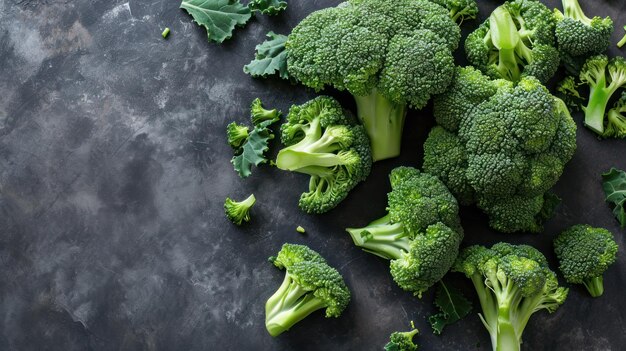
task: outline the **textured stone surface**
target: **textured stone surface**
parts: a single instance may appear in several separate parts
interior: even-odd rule
[[[419,341],[425,350],[489,350],[489,337],[475,314],[447,329],[443,338],[432,335],[425,319],[432,311],[432,291],[419,300],[395,287],[385,262],[356,248],[342,228],[364,224],[384,213],[388,171],[398,165],[421,165],[421,146],[432,123],[431,110],[409,112],[402,157],[376,164],[370,178],[358,187],[338,209],[321,216],[307,216],[297,209],[297,198],[307,182],[305,177],[262,166],[245,182],[235,174],[229,161],[231,154],[223,132],[229,120],[246,121],[248,105],[255,96],[285,112],[290,104],[304,102],[315,93],[279,80],[253,80],[241,71],[268,30],[285,33],[310,11],[339,2],[291,0],[287,12],[275,18],[258,17],[223,45],[207,44],[206,35],[178,6],[178,1],[0,0],[0,267],[0,350],[380,350],[393,330],[407,329],[410,319],[424,332]],[[485,216],[473,208],[462,209],[467,244],[505,240],[536,245],[555,263],[550,241],[562,229],[580,222],[606,227],[614,232],[621,249],[617,263],[605,274],[605,297],[592,300],[581,287],[572,287],[569,301],[555,314],[537,313],[525,331],[525,350],[621,350],[626,343],[626,263],[624,235],[603,199],[599,174],[613,165],[626,169],[626,141],[598,141],[591,132],[580,127],[577,153],[555,190],[564,202],[542,235],[501,235],[488,230]],[[325,320],[320,313],[311,316],[285,335],[273,339],[264,331],[264,303],[281,282],[283,274],[265,261],[285,242],[305,243],[323,254],[344,276],[353,293],[353,301],[340,319]],[[253,191],[258,199],[251,224],[240,229],[226,221],[221,207],[226,196],[242,198]],[[612,14],[616,20],[615,43],[623,33],[619,24],[626,22],[626,6],[616,1],[593,2],[592,14]],[[497,1],[481,1],[483,19]],[[457,284],[473,297],[469,283],[457,276]],[[166,41],[159,34],[168,25],[173,31]],[[349,96],[331,92],[353,109]],[[307,228],[305,236],[294,231],[297,224]]]

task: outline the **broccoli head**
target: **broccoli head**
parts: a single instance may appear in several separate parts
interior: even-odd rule
[[[419,296],[431,286],[442,278],[450,268],[456,257],[463,235],[458,214],[458,203],[442,182],[433,176],[408,167],[399,167],[391,171],[390,178],[392,190],[388,195],[388,206],[386,215],[362,228],[346,228],[356,245],[367,251],[390,261],[390,271],[395,281],[402,289],[410,291]]]
[[[365,129],[346,113],[335,99],[323,95],[303,104],[291,106],[286,122],[281,127],[281,141],[287,146],[278,152],[276,165],[279,169],[303,173],[310,176],[309,191],[301,195],[299,203],[301,209],[308,213],[323,213],[333,208],[347,196],[350,190],[369,175],[372,163],[369,143]]]
[[[541,232],[541,223],[554,207],[553,201],[545,201],[546,193],[558,180],[566,163],[571,159],[576,147],[576,126],[562,100],[553,97],[535,77],[524,77],[516,84],[500,80],[490,80],[474,69],[458,67],[448,92],[434,98],[434,111],[436,120],[440,125],[432,129],[424,145],[424,170],[442,180],[461,203],[467,205],[475,203],[490,216],[490,224],[494,229],[504,232],[526,231]]]
[[[483,324],[490,334],[493,350],[519,350],[523,331],[533,313],[543,309],[553,312],[565,301],[568,293],[567,288],[559,287],[555,272],[551,271],[544,256],[537,250],[527,245],[513,245],[505,243],[498,243],[490,249],[482,246],[472,246],[462,250],[453,267],[453,271],[465,274],[473,283],[481,305],[482,312],[479,316]]]
[[[610,59],[605,55],[596,55],[588,59],[580,72],[580,80],[582,84],[588,85],[590,89],[590,93],[587,105],[582,108],[585,114],[584,125],[600,136],[619,136],[620,133],[615,133],[615,129],[620,130],[620,120],[616,118],[618,114],[612,113],[612,120],[608,124],[611,133],[604,132],[607,125],[605,121],[607,107],[611,98],[617,91],[626,87],[626,59],[619,57],[615,57]],[[619,111],[620,105],[618,102],[617,109]]]
[[[602,228],[594,228],[588,225],[575,225],[560,234],[554,241],[554,249],[560,264],[559,268],[568,282],[576,284],[583,284],[594,298],[602,295],[604,290],[603,285],[603,274],[611,264],[615,263],[618,246],[615,241],[611,232]]]
[[[574,57],[578,56],[586,57],[604,52],[609,48],[611,36],[614,30],[613,23],[610,17],[602,18],[596,16],[592,18],[587,17],[581,8],[578,0],[562,0],[564,14],[557,9],[553,10],[557,21],[555,32],[559,50],[563,53]]]
[[[523,76],[534,76],[542,82],[547,82],[556,72],[560,63],[559,53],[555,46],[554,30],[555,21],[551,11],[543,4],[535,0],[514,0],[506,3],[495,9],[487,20],[468,36],[465,43],[466,54],[470,63],[492,78],[500,78],[515,82],[519,81]]]
[[[452,52],[457,47],[460,36],[460,30],[444,7],[427,0],[353,0],[336,7],[313,12],[298,24],[289,35],[286,45],[289,75],[306,86],[319,90],[327,86],[350,92],[356,100],[358,117],[364,125],[370,138],[374,162],[399,155],[405,117],[408,106],[420,109],[426,105],[431,95],[443,92],[450,81],[454,68]]]
[[[249,214],[250,210],[256,201],[254,194],[252,194],[247,198],[240,202],[235,201],[227,197],[224,204],[225,213],[228,219],[232,222],[237,225],[241,225],[244,221],[247,222],[251,219]]]
[[[390,336],[390,341],[385,345],[384,350],[387,351],[416,351],[419,347],[412,341],[415,335],[419,334],[419,330],[413,327],[411,331],[405,332],[393,332]]]
[[[283,282],[276,292],[267,300],[265,308],[266,314],[266,328],[271,336],[276,336],[288,330],[294,325],[317,310],[324,309],[327,318],[340,316],[350,300],[350,292],[338,271],[330,266],[318,253],[305,246],[287,243],[283,245],[277,256],[270,259],[277,268],[285,269],[285,276]]]

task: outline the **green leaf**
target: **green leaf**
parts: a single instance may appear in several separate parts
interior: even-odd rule
[[[609,172],[603,174],[603,189],[606,196],[606,201],[611,203],[614,205],[613,212],[615,216],[620,223],[622,229],[626,228],[626,172],[615,168],[612,168]]]
[[[198,25],[205,27],[209,40],[221,43],[225,40],[231,38],[233,30],[237,25],[242,26],[251,18],[251,12],[249,8],[243,5],[237,0],[183,0],[179,8],[185,9],[193,18]]]
[[[470,301],[466,299],[460,291],[450,286],[446,286],[444,282],[440,281],[436,292],[435,305],[439,308],[440,312],[429,317],[429,321],[435,334],[441,334],[441,333],[445,326],[452,324],[468,315],[472,309],[472,305]]]
[[[248,5],[248,8],[252,11],[256,11],[260,12],[265,15],[276,15],[281,11],[287,8],[287,2],[282,0],[251,0]]]
[[[278,73],[281,78],[286,79],[288,78],[287,66],[287,54],[285,47],[287,36],[274,33],[271,31],[266,34],[269,39],[256,46],[255,51],[256,49],[255,59],[243,68],[244,72],[254,77],[265,77],[273,74]]]
[[[252,165],[257,166],[268,161],[264,154],[268,149],[269,140],[273,139],[274,135],[269,127],[273,123],[277,120],[267,120],[269,121],[262,122],[251,131],[247,139],[239,151],[240,153],[234,156],[231,160],[235,170],[241,178],[245,178],[251,175],[252,171]]]

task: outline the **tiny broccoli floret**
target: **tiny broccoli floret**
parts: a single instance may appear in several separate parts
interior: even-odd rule
[[[276,336],[284,332],[316,310],[325,309],[325,314],[327,318],[340,316],[350,300],[350,292],[338,271],[327,264],[325,260],[316,252],[303,245],[284,244],[277,256],[269,259],[275,266],[286,271],[283,282],[276,292],[267,300],[265,308],[266,314],[266,328],[271,336]]]
[[[385,345],[384,350],[387,351],[416,351],[419,347],[412,341],[415,335],[419,334],[419,330],[414,328],[410,331],[406,332],[393,332],[390,336],[390,341]]]
[[[554,32],[555,22],[551,11],[544,5],[534,0],[517,0],[503,4],[494,10],[488,20],[468,36],[465,45],[466,53],[469,61],[476,67],[492,78],[502,78],[510,81],[517,82],[524,76],[534,76],[542,82],[547,82],[556,72],[560,63],[559,53],[555,46]]]
[[[390,271],[395,281],[402,289],[410,291],[419,296],[431,286],[442,278],[449,269],[456,258],[463,235],[458,214],[458,203],[442,182],[435,177],[409,167],[398,167],[391,172],[390,179],[393,189],[388,195],[388,206],[386,215],[362,228],[347,228],[355,244],[364,250],[390,261]]]
[[[289,75],[304,85],[319,90],[327,86],[348,91],[356,100],[358,118],[363,124],[369,136],[374,161],[399,156],[403,127],[408,106],[422,109],[433,94],[443,93],[450,82],[454,68],[452,52],[458,45],[460,30],[450,16],[450,10],[427,0],[360,0],[347,2],[340,6],[313,12],[299,23],[289,36],[286,45]],[[456,0],[444,0],[452,5]],[[464,8],[459,2],[458,8]]]
[[[278,153],[276,166],[280,169],[302,173],[310,175],[309,191],[301,195],[299,206],[307,213],[322,213],[330,210],[339,204],[355,186],[369,175],[372,163],[369,142],[364,128],[346,114],[338,102],[330,97],[321,96],[301,105],[291,107],[287,120],[281,127],[281,141],[287,146]]]
[[[580,79],[582,83],[589,85],[590,91],[589,99],[587,104],[583,109],[585,114],[584,125],[602,137],[605,133],[605,116],[608,103],[614,93],[626,86],[626,59],[619,57],[609,59],[606,55],[597,55],[588,59],[584,65],[580,73]]]
[[[626,92],[622,92],[621,98],[617,101],[612,109],[608,111],[607,121],[604,132],[603,137],[626,138]]]
[[[240,202],[235,201],[227,197],[224,204],[225,213],[228,219],[232,222],[237,225],[241,225],[244,221],[247,222],[250,220],[250,210],[256,201],[254,194],[252,194],[247,198]]]
[[[280,117],[280,112],[276,109],[268,110],[263,108],[261,100],[259,98],[255,98],[251,104],[251,117],[252,123],[256,126],[266,121],[277,121]]]
[[[596,16],[592,18],[587,17],[581,8],[578,0],[562,0],[564,14],[556,9],[554,11],[557,21],[555,34],[557,39],[559,50],[564,53],[571,56],[581,56],[585,57],[602,53],[606,51],[610,44],[610,39],[614,29],[613,22],[610,17],[602,18]]]
[[[432,2],[440,5],[449,10],[450,17],[456,22],[460,25],[466,20],[475,19],[479,11],[478,6],[476,0],[429,0]]]
[[[491,249],[481,246],[472,246],[462,250],[453,267],[454,271],[465,274],[472,281],[477,293],[481,306],[482,312],[479,317],[490,334],[493,350],[520,350],[522,334],[532,314],[543,309],[553,312],[564,302],[567,296],[568,290],[559,286],[555,273],[549,269],[546,259],[539,251],[528,245],[513,245],[505,243],[495,244]]]
[[[559,268],[566,280],[570,283],[579,284],[583,284],[594,298],[602,295],[604,290],[603,285],[603,273],[607,270],[609,266],[615,262],[618,246],[615,241],[611,232],[602,228],[596,228],[586,225],[575,225],[560,234],[554,241],[554,249],[560,264]]]
[[[229,145],[234,149],[239,149],[248,138],[249,134],[249,129],[246,125],[241,125],[235,122],[233,122],[227,125],[227,140]]]

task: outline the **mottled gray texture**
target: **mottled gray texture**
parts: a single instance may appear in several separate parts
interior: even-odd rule
[[[406,329],[410,319],[424,332],[419,338],[424,350],[489,350],[489,337],[475,314],[447,329],[443,338],[432,335],[425,319],[432,311],[432,291],[419,300],[395,287],[385,262],[354,247],[343,227],[362,225],[384,213],[388,171],[398,165],[421,165],[422,145],[432,121],[430,109],[409,113],[402,158],[377,163],[368,181],[358,186],[341,206],[327,215],[309,216],[297,211],[297,198],[307,182],[306,177],[262,166],[247,180],[238,179],[229,161],[231,154],[223,132],[229,120],[246,121],[249,101],[260,96],[266,104],[286,111],[290,104],[304,102],[315,93],[280,80],[253,80],[241,71],[268,30],[285,33],[310,11],[339,2],[291,0],[287,12],[275,18],[259,17],[235,32],[234,38],[222,45],[206,43],[206,35],[178,6],[178,1],[0,0],[0,266],[0,350],[379,350],[391,331]],[[488,230],[485,216],[473,208],[462,209],[467,244],[505,240],[535,244],[554,262],[550,239],[568,225],[583,222],[614,230],[621,249],[617,263],[606,273],[606,296],[594,300],[580,287],[573,287],[568,301],[556,314],[538,313],[525,331],[524,350],[621,350],[626,343],[626,261],[624,236],[603,199],[599,174],[614,165],[626,169],[625,141],[598,141],[592,133],[580,127],[577,153],[555,190],[565,201],[542,235],[501,235]],[[264,329],[264,302],[280,284],[283,274],[265,261],[286,241],[307,244],[325,256],[344,276],[353,293],[353,301],[340,319],[326,320],[319,314],[312,315],[287,334],[272,339]],[[252,192],[258,197],[251,224],[240,229],[230,224],[223,215],[222,204],[226,196],[242,198]],[[620,23],[626,23],[625,5],[607,1],[595,3],[593,13],[618,14],[614,42],[623,34]],[[475,296],[467,280],[455,278],[470,296]],[[494,7],[481,0],[483,18]],[[168,25],[173,31],[166,41],[159,34]],[[352,108],[349,96],[331,92]],[[297,224],[307,228],[305,236],[294,231]]]

